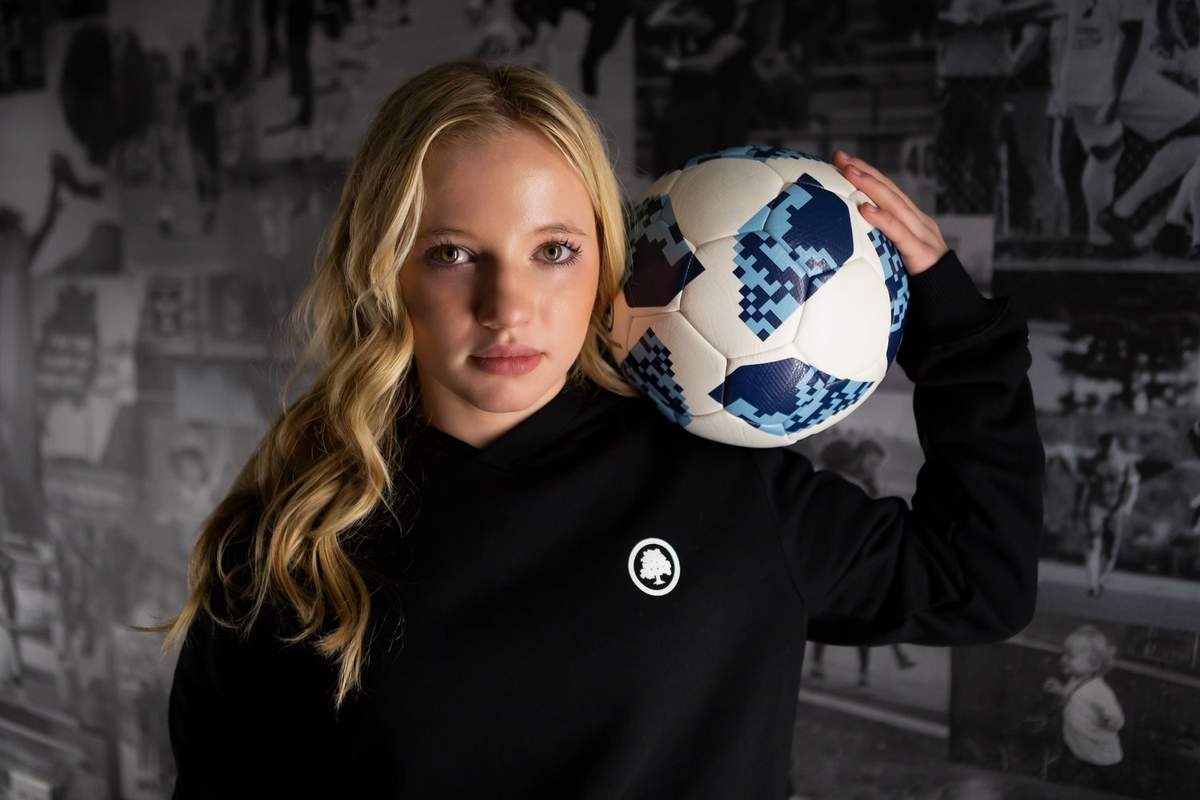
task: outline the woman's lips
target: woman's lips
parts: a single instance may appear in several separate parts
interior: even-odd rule
[[[497,343],[473,355],[484,358],[505,357],[515,357],[535,355],[540,352],[537,348],[519,343],[503,344]]]
[[[477,367],[491,374],[504,375],[516,375],[528,373],[538,366],[542,358],[542,353],[538,352],[531,355],[507,357],[496,357],[486,358],[473,355],[469,356],[469,361]]]

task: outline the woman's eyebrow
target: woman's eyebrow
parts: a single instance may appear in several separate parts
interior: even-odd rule
[[[531,234],[549,232],[574,234],[580,236],[588,236],[585,232],[564,222],[556,222],[541,226],[530,231]],[[468,231],[453,227],[440,227],[427,229],[420,232],[419,236],[423,238],[451,234],[470,235]]]

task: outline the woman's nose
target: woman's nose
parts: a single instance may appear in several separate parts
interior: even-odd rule
[[[477,285],[476,315],[480,323],[486,327],[503,328],[520,326],[531,318],[536,301],[536,283],[528,265],[508,261],[494,260],[487,268],[480,270]]]

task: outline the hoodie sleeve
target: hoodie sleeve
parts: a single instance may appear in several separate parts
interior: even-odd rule
[[[913,382],[913,413],[924,457],[911,503],[898,496],[874,498],[836,472],[815,469],[808,458],[791,447],[755,450],[768,505],[775,511],[785,562],[808,613],[808,639],[832,644],[869,645],[904,641],[934,646],[1004,641],[1025,627],[1034,613],[1042,519],[1042,481],[1045,461],[1027,372],[1031,362],[1027,324],[1006,297],[987,298],[980,294],[952,250],[931,268],[909,278],[910,305],[897,363]]]

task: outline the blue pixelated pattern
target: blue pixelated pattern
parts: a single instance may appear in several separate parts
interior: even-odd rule
[[[875,248],[883,268],[884,277],[891,301],[891,321],[887,351],[887,363],[891,365],[901,343],[910,296],[906,270],[901,257],[891,240],[879,230],[872,228],[869,233],[870,240]]]
[[[669,419],[685,427],[690,423],[691,417],[682,389],[676,380],[669,348],[657,337],[652,328],[648,328],[631,349],[621,364],[622,371],[638,389],[655,403],[661,413]]]
[[[794,358],[786,358],[778,361],[740,366],[727,376],[724,383],[709,391],[709,396],[722,403],[727,412],[766,433],[782,437],[816,426],[836,414],[855,405],[875,382],[841,379]]]
[[[824,283],[835,271],[821,257],[811,255],[806,258],[783,243],[763,233],[753,231],[740,235],[735,246],[734,275],[742,282],[739,318],[763,342],[780,327],[820,285]]]
[[[839,196],[825,189],[806,173],[801,180],[787,186],[736,232],[734,275],[742,282],[739,319],[764,342],[822,285],[853,255],[853,234],[846,204]]]

